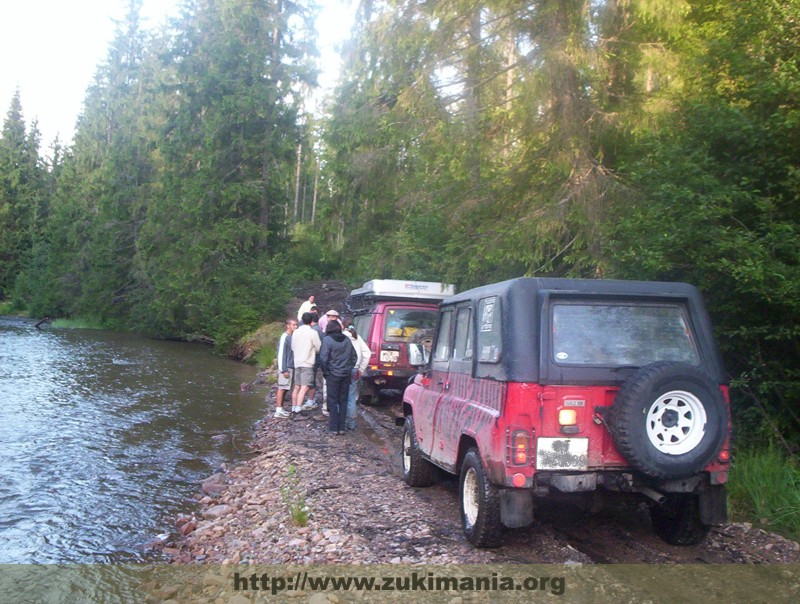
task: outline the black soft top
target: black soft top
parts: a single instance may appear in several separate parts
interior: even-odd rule
[[[550,300],[623,300],[627,302],[644,302],[679,303],[685,305],[700,354],[702,368],[716,383],[725,384],[727,379],[713,335],[711,323],[699,290],[693,286],[685,283],[551,278],[518,278],[468,290],[443,300],[441,308],[471,306],[476,317],[480,300],[495,297],[500,302],[502,350],[499,362],[480,362],[476,354],[473,369],[476,376],[508,381],[529,382],[545,384],[613,385],[621,384],[636,368],[578,367],[563,367],[549,361],[549,338],[541,337],[550,330]]]

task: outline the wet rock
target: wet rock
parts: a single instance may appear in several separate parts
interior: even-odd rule
[[[202,514],[203,518],[210,520],[215,520],[228,515],[234,510],[231,506],[222,504],[224,505],[217,505],[206,510]]]
[[[192,532],[196,529],[197,525],[196,521],[190,521],[180,527],[180,535],[185,536]]]
[[[204,480],[201,486],[202,491],[210,495],[214,495],[222,493],[227,487],[224,474],[216,473]]]

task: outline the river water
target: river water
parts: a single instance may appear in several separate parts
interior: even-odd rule
[[[199,491],[199,482],[244,451],[253,423],[265,412],[263,392],[241,392],[240,384],[255,379],[255,368],[214,356],[207,347],[146,339],[128,334],[89,330],[35,329],[32,323],[0,317],[0,563],[80,563],[137,562],[148,558],[142,547],[161,533],[173,532],[175,515],[192,509],[188,500]]]

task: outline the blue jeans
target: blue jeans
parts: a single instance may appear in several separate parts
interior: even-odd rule
[[[357,408],[358,386],[358,382],[355,378],[357,370],[353,369],[351,373],[351,381],[349,387],[347,405],[347,413],[346,428],[349,430],[353,430],[356,426]]]

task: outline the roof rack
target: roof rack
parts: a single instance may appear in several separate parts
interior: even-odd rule
[[[385,300],[433,302],[439,302],[455,294],[455,289],[453,285],[435,282],[394,280],[390,279],[375,279],[365,282],[362,287],[352,290],[345,303],[351,312],[356,312],[367,309],[375,302]]]

